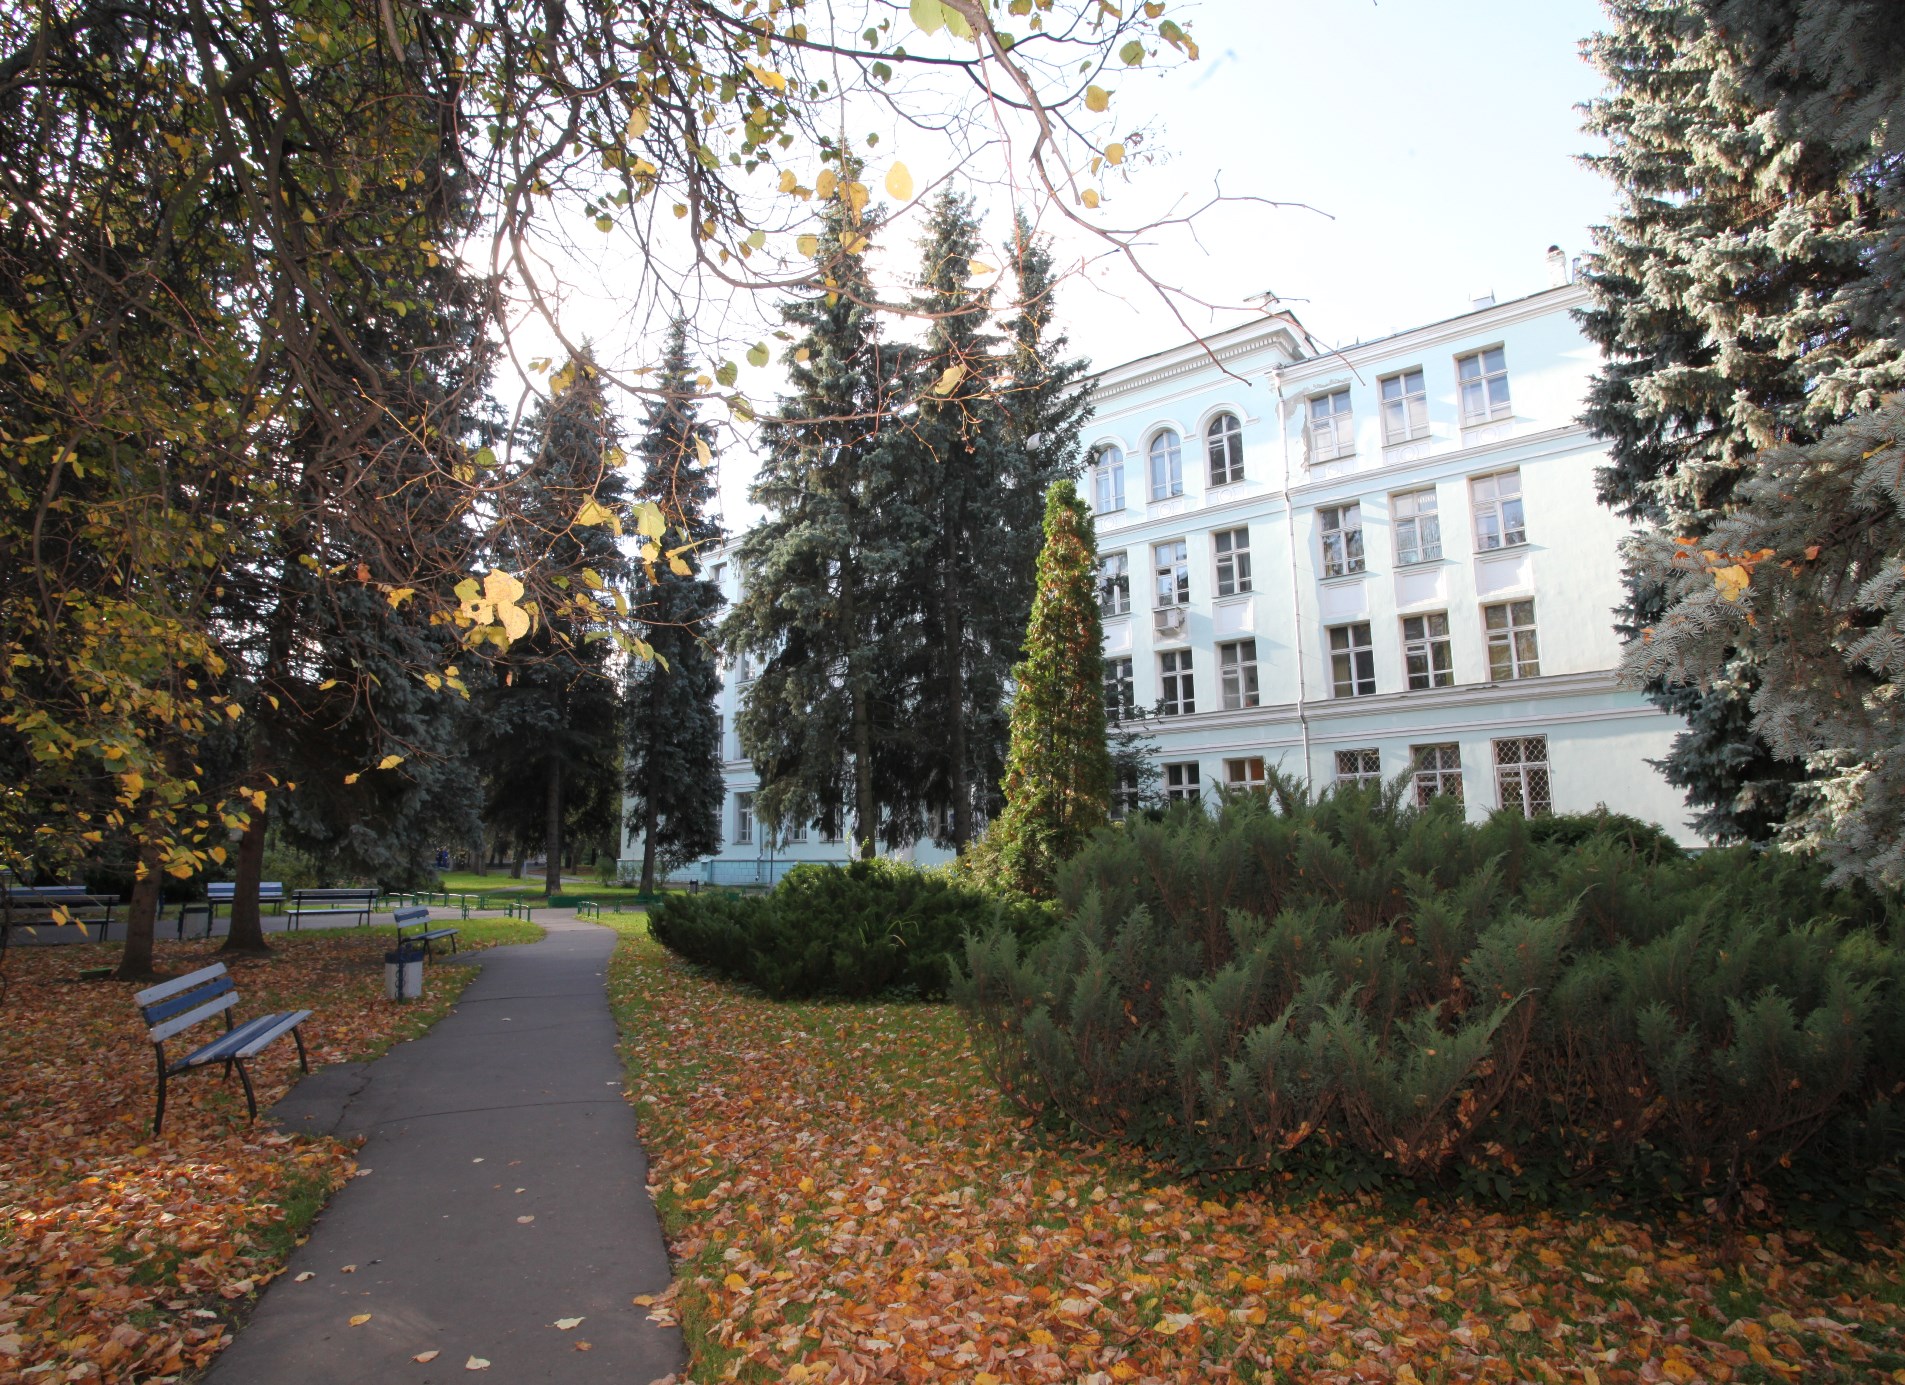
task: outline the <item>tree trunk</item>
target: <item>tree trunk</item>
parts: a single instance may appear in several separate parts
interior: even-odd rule
[[[237,850],[233,896],[229,934],[221,952],[268,956],[270,950],[264,936],[259,891],[267,828],[267,810],[254,810]],[[208,933],[211,927],[208,903]]]
[[[151,981],[156,975],[153,964],[155,931],[163,879],[159,844],[155,841],[142,841],[138,859],[141,871],[133,886],[128,905],[126,940],[114,979],[128,981]]]
[[[563,805],[563,765],[560,756],[552,756],[547,777],[545,833],[545,886],[547,894],[553,895],[561,892]]]
[[[523,855],[519,854],[512,859],[510,866],[509,878],[516,879],[522,879],[527,858]]]
[[[860,658],[849,654],[849,670],[852,698],[852,764],[855,817],[854,835],[857,853],[862,860],[874,859],[877,828],[877,804],[872,774],[872,736],[870,695]],[[843,562],[841,611],[842,624],[850,639],[857,639],[858,631],[853,568]]]
[[[640,889],[644,893],[652,893],[655,887],[656,835],[658,824],[658,812],[653,792],[646,794],[645,806],[643,850]]]
[[[948,527],[946,564],[942,588],[942,614],[945,643],[944,679],[949,721],[950,790],[953,798],[953,844],[955,851],[963,852],[973,836],[972,801],[969,779],[962,634],[963,628],[954,526]]]
[[[471,855],[473,873],[479,876],[487,876],[489,871],[488,846],[480,833],[475,841]]]

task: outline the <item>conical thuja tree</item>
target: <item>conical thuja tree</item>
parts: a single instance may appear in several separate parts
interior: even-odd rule
[[[1026,658],[1013,670],[1017,686],[1011,710],[1003,811],[991,826],[974,868],[1030,895],[1051,895],[1057,867],[1108,822],[1112,772],[1103,699],[1102,627],[1095,586],[1096,551],[1093,519],[1072,481],[1057,481],[1048,492],[1043,526],[1044,544],[1037,561],[1036,593],[1026,636]]]

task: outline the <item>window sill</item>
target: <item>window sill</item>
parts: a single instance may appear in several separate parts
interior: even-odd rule
[[[1394,439],[1384,439],[1383,446],[1385,451],[1398,449],[1431,440],[1432,436],[1431,432],[1426,429],[1420,433],[1406,437]]]
[[[1485,558],[1493,555],[1511,553],[1529,548],[1529,541],[1525,538],[1513,543],[1506,543],[1490,548],[1479,548],[1474,551],[1474,556],[1478,558]]]
[[[1366,567],[1355,571],[1345,573],[1320,575],[1318,579],[1320,585],[1344,585],[1354,582],[1359,582],[1371,575]]]
[[[1128,609],[1120,612],[1106,612],[1101,610],[1101,622],[1126,621],[1130,619],[1131,613]]]
[[[1516,416],[1511,411],[1502,414],[1478,419],[1462,419],[1460,426],[1465,433],[1471,431],[1504,423],[1516,421]]]
[[[1161,505],[1184,499],[1186,493],[1182,490],[1168,495],[1150,497],[1147,503],[1152,506]]]
[[[1234,606],[1248,601],[1255,595],[1252,590],[1247,589],[1227,595],[1220,595],[1213,599],[1213,606]]]
[[[1408,571],[1446,565],[1453,560],[1442,556],[1405,561],[1398,559],[1395,565],[1395,571]]]
[[[1326,456],[1307,456],[1304,463],[1308,466],[1315,466],[1326,465],[1348,460],[1353,460],[1357,455],[1356,451],[1352,450],[1336,453]]]
[[[1241,487],[1244,483],[1245,478],[1240,476],[1231,480],[1225,481],[1210,481],[1206,489],[1206,494],[1211,495],[1237,487]]]

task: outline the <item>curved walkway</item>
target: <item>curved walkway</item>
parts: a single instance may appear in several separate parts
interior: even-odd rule
[[[208,1377],[209,1385],[372,1385],[467,1380],[470,1357],[489,1362],[491,1381],[647,1384],[679,1369],[683,1353],[677,1328],[657,1326],[631,1298],[662,1293],[670,1274],[630,1105],[626,1102],[604,977],[616,937],[606,929],[551,910],[540,943],[484,950],[473,961],[482,968],[453,1011],[420,1040],[396,1047],[376,1062],[326,1067],[299,1084],[271,1113],[282,1127],[368,1137],[358,1156],[360,1174],[338,1193]]]

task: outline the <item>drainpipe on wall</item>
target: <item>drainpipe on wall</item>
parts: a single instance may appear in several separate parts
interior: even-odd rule
[[[1304,619],[1301,608],[1299,570],[1293,509],[1289,441],[1288,401],[1284,392],[1283,367],[1277,366],[1272,370],[1282,454],[1282,496],[1285,512],[1293,618],[1293,641],[1297,674],[1296,712],[1300,731],[1306,785],[1314,773],[1306,705],[1306,660],[1303,638]]]

